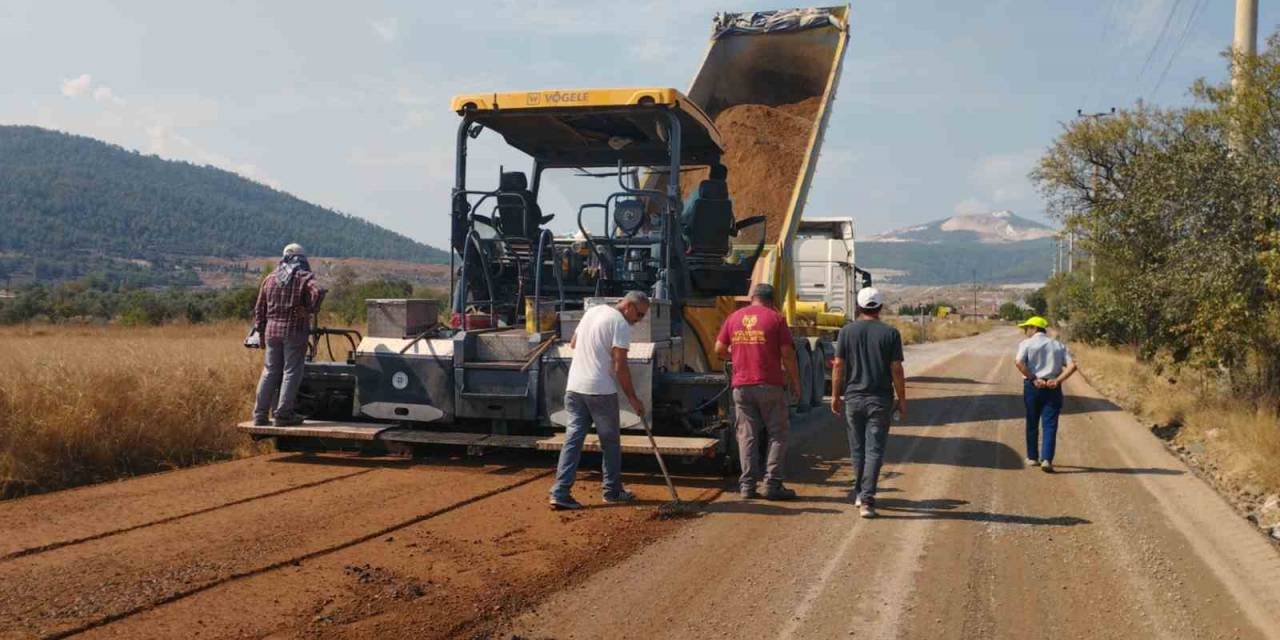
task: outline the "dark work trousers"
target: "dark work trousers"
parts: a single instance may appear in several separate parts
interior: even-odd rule
[[[1064,398],[1062,389],[1036,388],[1031,380],[1024,380],[1024,401],[1026,409],[1026,432],[1027,458],[1031,460],[1046,460],[1052,462],[1055,454],[1056,436],[1059,418]],[[1041,429],[1043,433],[1043,443],[1039,443]]]
[[[768,435],[768,452],[765,459],[764,480],[767,489],[782,486],[789,428],[787,399],[783,387],[761,384],[738,387],[731,390],[736,411],[737,441],[742,471],[740,478],[740,489],[754,488],[760,475],[758,441],[764,433]]]

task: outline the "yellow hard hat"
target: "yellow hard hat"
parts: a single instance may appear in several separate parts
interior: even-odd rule
[[[1032,316],[1017,326],[1022,327],[1033,327],[1041,329],[1047,329],[1049,325],[1048,321],[1044,318],[1040,316]]]

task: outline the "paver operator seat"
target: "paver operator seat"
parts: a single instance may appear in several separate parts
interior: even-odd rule
[[[730,247],[730,237],[736,235],[734,214],[726,180],[728,170],[722,165],[716,164],[710,168],[710,177],[699,184],[695,195],[687,205],[682,215],[682,225],[689,255],[722,259],[728,254]]]
[[[532,242],[536,242],[542,225],[550,221],[554,215],[544,217],[533,193],[529,190],[526,174],[518,172],[504,172],[500,174],[499,190],[505,194],[497,196],[497,227],[501,236],[511,238],[524,238]]]
[[[763,233],[753,255],[731,262],[732,238],[737,237],[741,230],[765,222],[765,216],[756,216],[736,221],[727,183],[727,169],[719,163],[710,165],[710,176],[698,185],[697,192],[687,205],[681,216],[682,234],[686,243],[685,260],[692,290],[697,295],[746,295],[754,267],[764,246]]]

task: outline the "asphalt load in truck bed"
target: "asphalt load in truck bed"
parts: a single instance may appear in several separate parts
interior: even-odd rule
[[[765,215],[765,242],[774,243],[779,239],[790,201],[804,162],[809,140],[821,103],[821,96],[815,96],[796,103],[776,106],[745,104],[729,107],[716,116],[715,123],[726,149],[722,160],[728,170],[728,182],[736,218],[740,220],[757,215]],[[685,188],[687,192],[708,176],[706,170],[686,173]],[[743,243],[759,241],[759,226],[746,231],[736,240]]]

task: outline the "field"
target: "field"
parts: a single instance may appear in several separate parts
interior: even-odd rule
[[[899,329],[905,345],[946,340],[977,335],[990,330],[1000,323],[986,319],[978,321],[957,319],[941,319],[929,318],[927,324],[913,322],[908,318],[900,316],[886,316],[885,320],[890,324]]]
[[[0,499],[45,492],[254,454],[262,448],[234,430],[234,423],[251,415],[253,394],[261,364],[261,352],[242,348],[243,324],[230,322],[201,325],[170,325],[159,327],[40,325],[0,328],[0,467]],[[991,328],[992,322],[957,321],[930,322],[926,337],[932,341],[975,335]],[[905,344],[921,342],[925,337],[919,325],[889,320],[902,330]],[[345,349],[335,355],[344,359]]]
[[[234,423],[251,415],[253,392],[260,369],[261,353],[241,347],[244,326],[236,322],[210,325],[177,325],[149,328],[102,326],[35,326],[0,328],[0,496],[8,498],[253,454],[251,441],[234,431]]]

